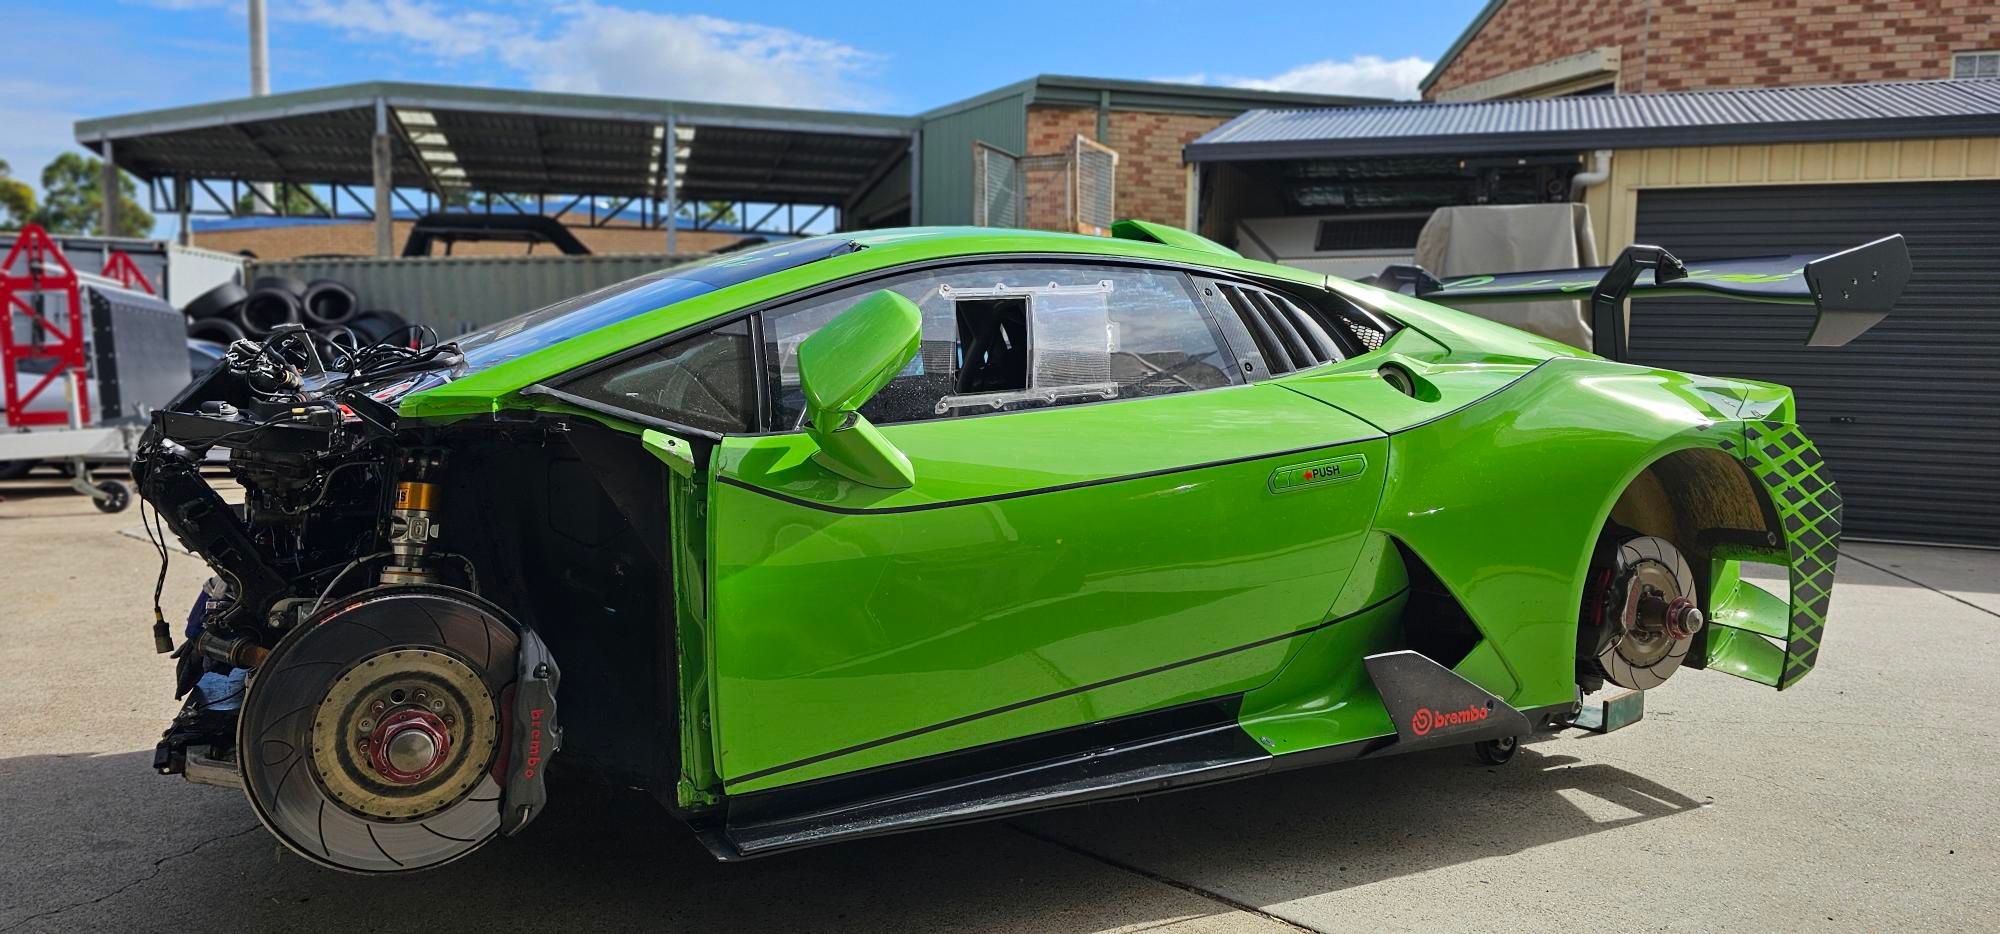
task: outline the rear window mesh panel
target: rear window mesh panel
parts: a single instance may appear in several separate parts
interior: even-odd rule
[[[1382,331],[1370,326],[1362,324],[1352,319],[1345,319],[1343,322],[1350,333],[1357,341],[1369,351],[1379,350],[1386,339],[1386,335]]]
[[[1216,284],[1223,297],[1246,324],[1270,372],[1275,375],[1313,367],[1380,348],[1387,335],[1379,329],[1354,318],[1312,307],[1282,293],[1249,286],[1223,282]]]

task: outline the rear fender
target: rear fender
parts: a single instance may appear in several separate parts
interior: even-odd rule
[[[1733,533],[1702,540],[1699,527],[1684,535],[1699,569],[1706,566],[1706,554],[1724,546],[1743,549],[1722,555],[1788,562],[1796,540],[1794,622],[1786,620],[1787,661],[1778,681],[1792,684],[1813,662],[1831,565],[1819,536],[1805,530],[1826,525],[1810,506],[1824,501],[1816,456],[1789,422],[1790,395],[1780,387],[1703,377],[1589,359],[1553,358],[1488,398],[1392,434],[1386,486],[1376,529],[1406,544],[1429,565],[1472,619],[1515,687],[1506,701],[1523,710],[1567,703],[1574,695],[1577,615],[1594,545],[1625,493],[1655,464],[1684,451],[1704,451],[1705,460],[1727,464],[1741,495],[1732,507],[1712,503],[1723,519],[1696,524],[1722,527]],[[1727,645],[1717,661],[1731,662]]]

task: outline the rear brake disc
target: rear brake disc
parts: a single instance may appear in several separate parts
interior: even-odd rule
[[[317,863],[362,874],[430,868],[464,856],[490,840],[501,827],[501,783],[495,778],[507,731],[505,700],[515,680],[519,637],[498,610],[471,595],[436,586],[372,590],[326,611],[287,636],[250,681],[238,727],[245,790],[260,820],[292,850]]]
[[[1618,626],[1618,634],[1602,643],[1595,658],[1607,681],[1636,691],[1654,688],[1665,682],[1682,664],[1703,621],[1695,576],[1689,564],[1669,541],[1653,536],[1641,536],[1623,542],[1618,549],[1603,614],[1606,624]]]

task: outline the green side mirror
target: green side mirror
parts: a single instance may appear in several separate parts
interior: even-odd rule
[[[886,385],[919,353],[922,315],[916,305],[901,295],[884,289],[871,294],[803,341],[798,348],[798,363],[806,407],[806,431],[820,446],[814,460],[836,473],[868,486],[893,489],[910,487],[915,473],[907,457],[892,445],[857,410]]]

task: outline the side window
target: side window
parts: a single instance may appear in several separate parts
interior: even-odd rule
[[[1241,368],[1253,380],[1310,368],[1378,350],[1397,325],[1380,315],[1331,294],[1304,296],[1246,283],[1221,280],[1201,280],[1202,295],[1210,300]]]
[[[797,344],[870,292],[887,287],[917,302],[923,317],[922,348],[917,358],[862,410],[873,423],[884,424],[1215,388],[1241,382],[1237,368],[1186,277],[1178,272],[1130,267],[1046,264],[990,264],[925,271],[858,286],[769,313],[764,326],[776,430],[798,425],[803,401],[797,365]]]
[[[560,386],[564,391],[620,409],[718,433],[755,431],[757,406],[754,359],[749,321],[742,320],[666,345],[577,378]]]

